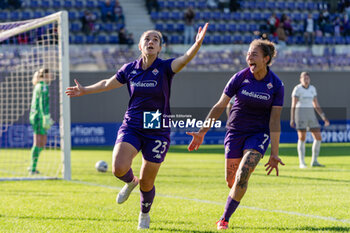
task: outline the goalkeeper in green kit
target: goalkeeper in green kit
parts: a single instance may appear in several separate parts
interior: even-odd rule
[[[50,116],[49,99],[49,88],[48,83],[50,82],[51,76],[48,69],[43,68],[34,73],[32,81],[34,87],[29,118],[31,124],[33,129],[33,145],[31,151],[31,165],[28,169],[31,175],[37,174],[40,172],[36,169],[39,156],[40,153],[46,144],[47,140],[47,130],[52,126],[53,122]]]

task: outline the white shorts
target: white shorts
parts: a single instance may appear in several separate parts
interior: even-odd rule
[[[306,130],[311,129],[320,128],[320,125],[315,114],[314,108],[296,108],[295,113],[295,117],[296,129],[299,130]]]

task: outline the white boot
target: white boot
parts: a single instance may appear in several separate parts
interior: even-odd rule
[[[139,216],[138,229],[149,229],[150,222],[150,218],[149,213],[144,213],[140,212]]]

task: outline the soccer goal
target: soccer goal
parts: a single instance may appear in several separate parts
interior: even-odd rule
[[[64,91],[69,84],[69,52],[68,19],[67,12],[63,11],[45,17],[22,21],[0,23],[0,145],[0,180],[62,179],[71,180],[70,157],[71,142],[70,135],[70,99],[64,95]],[[35,174],[30,168],[32,161],[33,129],[29,120],[34,85],[32,81],[34,75],[39,69],[44,69],[50,73],[49,77],[46,81],[48,92],[49,112],[53,124],[47,131],[47,142],[39,154]]]

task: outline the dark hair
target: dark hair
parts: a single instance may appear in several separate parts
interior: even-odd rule
[[[276,48],[274,43],[268,40],[259,39],[255,39],[250,43],[250,47],[251,46],[255,45],[262,49],[263,55],[264,57],[269,56],[270,58],[268,62],[267,61],[267,65],[270,65],[272,60],[277,54]]]
[[[150,32],[154,32],[158,35],[159,39],[160,46],[162,46],[163,41],[163,37],[161,32],[157,30],[148,30],[146,31],[141,35],[140,40],[141,42],[141,40],[145,34]]]

